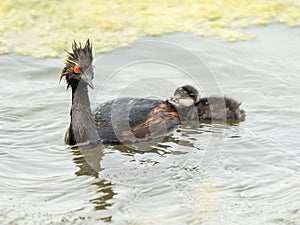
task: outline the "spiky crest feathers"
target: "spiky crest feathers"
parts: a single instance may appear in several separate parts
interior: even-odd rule
[[[65,50],[67,56],[64,60],[64,61],[66,65],[62,72],[60,78],[60,82],[63,77],[73,73],[73,69],[75,65],[76,65],[81,68],[87,68],[91,66],[92,66],[93,57],[93,53],[92,44],[89,39],[86,42],[85,46],[83,48],[81,42],[77,43],[74,39],[72,45],[72,52]]]

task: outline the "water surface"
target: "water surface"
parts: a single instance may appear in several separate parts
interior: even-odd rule
[[[299,28],[292,29],[276,24],[271,26],[244,30],[250,35],[258,36],[257,40],[249,42],[224,43],[214,38],[201,38],[191,34],[174,34],[152,39],[166,41],[183,46],[201,58],[208,66],[214,74],[222,92],[241,101],[247,113],[246,121],[236,126],[230,126],[212,129],[210,125],[193,128],[180,128],[164,139],[152,142],[153,150],[148,152],[135,152],[121,146],[108,146],[91,151],[85,158],[80,151],[68,149],[62,140],[69,121],[70,93],[63,83],[58,83],[59,74],[64,65],[61,59],[35,59],[12,54],[0,56],[0,160],[0,224],[99,224],[104,223],[125,224],[297,224],[300,220],[300,147],[299,137],[300,119],[299,63],[300,57]],[[151,86],[153,91],[152,96],[167,97],[173,92],[173,86],[163,82],[153,84],[146,78],[155,75],[180,85],[192,82],[186,75],[172,67],[159,64],[140,64],[127,67],[110,80],[99,95],[101,74],[97,73],[102,65],[100,55],[96,55],[96,89],[89,95],[94,106],[100,102],[113,98],[136,77],[145,78],[146,86]],[[212,132],[221,133],[223,138],[220,152],[204,172],[199,166],[199,162],[210,139]],[[130,94],[138,96],[142,87],[135,86]],[[123,54],[131,48],[116,50],[114,54]],[[178,62],[183,59],[177,56]]]

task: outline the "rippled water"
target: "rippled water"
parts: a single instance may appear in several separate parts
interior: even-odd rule
[[[300,143],[299,139],[300,117],[300,92],[298,86],[300,79],[300,57],[299,28],[292,29],[279,25],[273,25],[268,27],[255,28],[245,31],[252,35],[257,35],[258,39],[251,42],[223,43],[213,38],[200,38],[190,34],[176,34],[153,39],[162,40],[181,45],[201,58],[213,72],[223,93],[242,101],[247,114],[246,121],[237,126],[215,127],[207,125],[196,128],[180,128],[166,138],[151,142],[152,150],[144,152],[132,151],[123,146],[107,146],[84,152],[67,148],[63,141],[63,137],[69,122],[70,91],[67,92],[64,84],[58,84],[58,77],[63,66],[62,59],[36,59],[14,55],[0,55],[0,128],[0,224],[96,224],[107,223],[124,224],[298,224],[300,220]],[[152,62],[128,67],[121,71],[102,87],[100,68],[103,64],[102,58],[96,55],[96,91],[90,92],[90,98],[94,105],[119,95],[125,86],[134,87],[127,94],[139,96],[143,87],[130,83],[133,78],[145,79],[146,86],[151,86],[153,91],[149,95],[167,97],[173,92],[173,87],[163,81],[173,79],[174,85],[186,84],[192,82],[189,78],[174,68]],[[213,133],[220,133],[223,139],[220,152],[207,169],[203,170],[199,164]],[[155,84],[146,79],[154,73],[164,79]],[[125,54],[130,48],[113,51],[115,55]],[[148,142],[146,146],[135,146],[140,150],[150,147]],[[105,64],[108,70],[115,62]],[[176,56],[178,61],[183,60],[180,56]]]

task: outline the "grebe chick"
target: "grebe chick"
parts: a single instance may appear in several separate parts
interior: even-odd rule
[[[191,85],[186,85],[176,89],[173,96],[168,101],[182,111],[181,115],[185,116],[186,120],[192,120],[199,119],[200,122],[211,121],[213,120],[218,121],[225,120],[230,123],[235,123],[244,121],[246,115],[244,110],[240,108],[241,103],[240,103],[233,99],[226,97],[216,97],[200,98],[199,92]],[[198,115],[195,116],[195,108]],[[224,105],[225,107],[225,119],[224,116]]]

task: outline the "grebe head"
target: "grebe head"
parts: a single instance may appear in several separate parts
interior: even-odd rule
[[[60,76],[60,80],[64,77],[65,77],[68,89],[70,86],[75,88],[78,86],[79,82],[80,81],[85,83],[91,87],[93,89],[93,85],[92,81],[94,77],[93,67],[92,63],[93,61],[93,57],[92,46],[89,40],[90,39],[88,39],[84,47],[82,47],[80,41],[78,45],[75,41],[74,41],[72,45],[72,52],[67,52],[67,58],[65,59],[65,63],[66,65],[62,71],[61,75]]]

